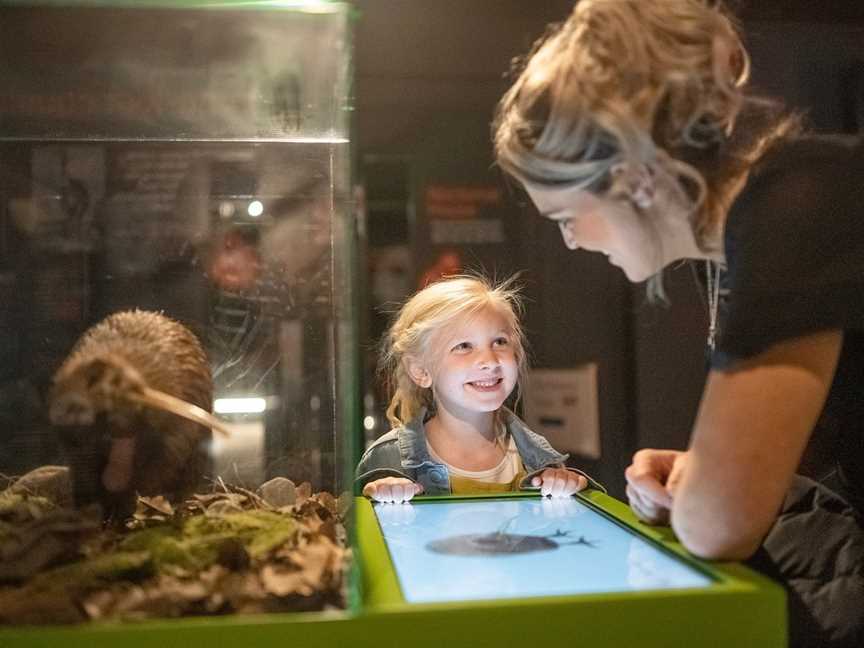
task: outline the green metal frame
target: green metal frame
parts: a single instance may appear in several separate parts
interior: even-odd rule
[[[674,647],[678,646],[780,648],[787,646],[785,596],[780,586],[736,563],[709,564],[693,558],[673,540],[670,531],[641,525],[622,502],[592,490],[579,496],[589,506],[715,578],[713,586],[701,589],[424,604],[406,604],[371,504],[363,498],[356,498],[355,515],[357,544],[352,571],[351,609],[336,612],[218,617],[70,627],[0,630],[0,646],[19,648],[107,648],[121,645],[125,648],[219,648],[223,646],[272,647],[301,643],[304,648],[349,645],[353,648],[405,648],[439,648],[443,645],[479,648],[519,644],[570,643],[600,648],[607,646]],[[534,494],[512,494],[516,497],[538,497]]]
[[[388,627],[404,626],[407,633],[412,628],[441,625],[450,628],[455,636],[476,635],[481,629],[497,639],[489,643],[506,644],[516,633],[530,638],[532,643],[561,640],[565,637],[578,638],[581,645],[602,646],[624,646],[635,642],[642,646],[727,646],[780,647],[786,645],[785,592],[773,582],[736,563],[708,563],[693,558],[676,542],[668,528],[649,527],[638,522],[626,505],[598,491],[589,491],[579,496],[589,507],[713,578],[715,582],[708,588],[646,592],[611,593],[486,601],[410,604],[405,602],[385,543],[370,503],[359,498],[355,509],[366,613],[384,615],[390,619]],[[534,494],[513,493],[513,497],[538,497]]]

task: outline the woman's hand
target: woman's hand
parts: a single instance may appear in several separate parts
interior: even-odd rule
[[[632,464],[625,470],[625,477],[627,481],[626,492],[631,508],[636,516],[645,523],[658,525],[669,524],[674,492],[683,472],[688,456],[686,452],[667,450],[644,449],[635,453]]]
[[[423,487],[419,484],[405,478],[397,477],[386,477],[367,483],[363,489],[363,495],[378,502],[395,503],[409,502],[416,494],[423,492]]]
[[[568,497],[586,488],[588,484],[587,479],[581,475],[563,468],[547,468],[540,474],[532,478],[531,482],[533,486],[540,486],[540,491],[542,496],[560,497]]]

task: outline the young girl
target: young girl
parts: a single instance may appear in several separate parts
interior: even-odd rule
[[[433,283],[413,296],[403,307],[385,337],[380,366],[394,392],[386,414],[394,428],[375,442],[364,454],[357,468],[357,480],[366,496],[381,502],[404,502],[419,494],[451,494],[509,491],[538,486],[543,496],[566,497],[589,486],[601,488],[582,472],[564,467],[567,456],[557,452],[503,405],[524,374],[526,363],[523,335],[517,314],[521,307],[511,281],[495,286],[480,278],[460,276]]]

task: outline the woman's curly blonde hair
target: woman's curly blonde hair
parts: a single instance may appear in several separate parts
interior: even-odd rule
[[[611,169],[617,165],[634,172],[676,178],[691,202],[691,221],[698,245],[707,250],[719,243],[717,235],[725,217],[722,190],[763,151],[768,142],[789,129],[779,128],[775,110],[769,127],[733,153],[739,164],[716,170],[717,151],[727,143],[746,101],[742,90],[749,76],[749,58],[733,21],[717,3],[704,0],[580,0],[565,23],[553,27],[522,64],[518,78],[499,103],[492,131],[498,165],[525,185],[580,187],[599,192],[609,187]]]
[[[403,426],[416,417],[422,408],[432,409],[434,405],[433,388],[421,388],[412,379],[408,371],[408,360],[418,361],[435,371],[437,356],[443,352],[441,336],[452,326],[490,309],[502,316],[507,324],[518,368],[517,388],[522,381],[527,367],[525,337],[520,321],[523,308],[515,276],[497,284],[481,276],[461,275],[446,278],[429,285],[415,294],[402,306],[382,340],[378,371],[392,394],[386,414],[393,427]]]

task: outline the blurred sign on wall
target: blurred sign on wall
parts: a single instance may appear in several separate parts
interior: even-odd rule
[[[535,369],[530,371],[524,390],[525,419],[531,429],[545,437],[556,450],[598,460],[601,455],[598,408],[597,363],[588,363],[569,369]]]

